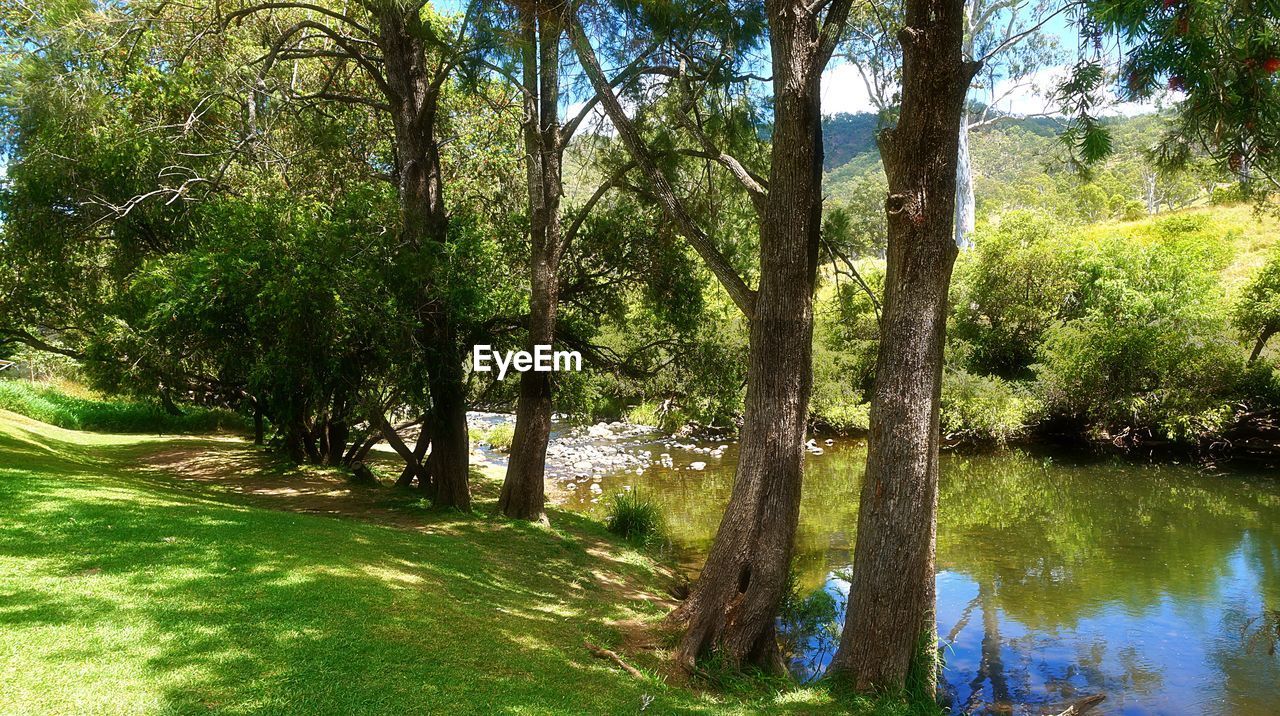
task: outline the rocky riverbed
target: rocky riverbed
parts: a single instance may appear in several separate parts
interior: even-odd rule
[[[574,426],[558,419],[553,425],[553,430],[547,452],[547,477],[566,490],[575,490],[587,485],[595,502],[602,494],[601,482],[604,475],[626,472],[642,475],[646,469],[656,466],[672,469],[700,471],[724,459],[733,444],[729,441],[709,441],[667,436],[655,427],[622,422],[602,422],[587,426]],[[514,416],[509,414],[473,412],[468,415],[469,425],[477,438],[478,447],[492,463],[505,464],[506,454],[484,442],[484,434],[496,426],[514,424]]]

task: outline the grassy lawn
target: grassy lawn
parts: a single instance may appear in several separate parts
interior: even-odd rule
[[[823,689],[742,686],[730,695],[695,692],[660,675],[661,649],[628,651],[622,646],[628,625],[651,623],[665,608],[643,597],[659,592],[659,570],[649,558],[614,542],[596,523],[561,511],[552,514],[553,530],[490,518],[494,483],[482,477],[477,515],[436,514],[408,499],[376,498],[406,518],[393,528],[370,520],[274,510],[255,498],[148,467],[148,457],[175,447],[208,455],[257,453],[238,440],[74,433],[0,410],[0,713],[284,713],[341,714],[374,713],[636,713],[648,702],[645,713],[828,713],[840,710]],[[647,676],[637,680],[585,651],[583,639],[622,650]]]

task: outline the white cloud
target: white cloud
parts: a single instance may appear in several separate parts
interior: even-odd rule
[[[1060,82],[1066,77],[1070,69],[1066,64],[1042,69],[1016,86],[1010,79],[998,82],[992,95],[985,96],[979,91],[972,96],[981,102],[991,97],[999,98],[994,102],[997,109],[1015,115],[1024,115],[1047,113],[1060,114],[1060,104],[1051,96]],[[1155,112],[1165,106],[1182,98],[1182,94],[1164,90],[1158,92],[1152,100],[1143,102],[1121,101],[1113,85],[1106,89],[1107,104],[1099,108],[1099,114],[1105,116],[1124,116],[1128,117]]]
[[[854,64],[846,61],[830,65],[821,78],[821,93],[822,113],[827,114],[870,112],[877,111],[872,103],[866,86],[858,69]]]
[[[1060,110],[1060,104],[1052,98],[1052,93],[1069,72],[1069,66],[1062,65],[1042,69],[1023,81],[1016,84],[1010,80],[998,82],[993,92],[973,90],[970,98],[980,101],[995,101],[996,108],[1003,112],[1022,116],[1046,113],[1057,114]],[[821,79],[822,110],[824,114],[871,112],[876,111],[860,72],[855,65],[846,60],[830,65]],[[1182,97],[1181,93],[1163,91],[1149,102],[1121,102],[1112,88],[1107,91],[1109,103],[1099,111],[1103,115],[1133,116],[1153,112]]]

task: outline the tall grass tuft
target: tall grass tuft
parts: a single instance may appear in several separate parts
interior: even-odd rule
[[[638,489],[615,494],[607,503],[606,526],[609,531],[630,541],[647,545],[660,540],[662,536],[662,517],[661,510],[657,503],[642,495]]]
[[[500,423],[482,431],[479,437],[479,442],[487,445],[495,451],[504,452],[509,451],[513,442],[514,434],[514,423]]]
[[[69,395],[53,387],[22,380],[0,380],[0,408],[66,429],[102,432],[185,434],[207,433],[223,430],[246,430],[247,419],[229,410],[186,406],[182,415],[170,415],[158,404],[114,398],[99,399]]]

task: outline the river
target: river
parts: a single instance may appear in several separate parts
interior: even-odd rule
[[[1280,476],[1257,473],[1202,474],[1191,466],[1138,464],[1117,459],[1010,452],[979,456],[943,455],[937,558],[938,630],[943,650],[945,695],[955,712],[1035,714],[1099,692],[1107,698],[1096,712],[1118,714],[1280,714]],[[570,508],[599,514],[610,493],[637,488],[662,504],[668,537],[693,569],[705,553],[731,489],[737,447],[630,435],[610,437],[600,433],[585,440],[608,454],[640,455],[643,462],[558,472],[559,500]],[[847,593],[865,445],[858,440],[819,442],[807,462],[795,564],[800,593],[826,592],[804,624],[784,623],[793,671],[802,681],[821,674],[832,656]]]

